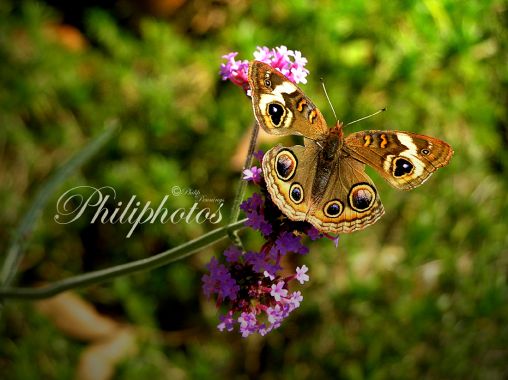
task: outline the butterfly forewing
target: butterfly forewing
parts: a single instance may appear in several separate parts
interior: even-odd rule
[[[344,150],[354,158],[372,167],[393,186],[400,189],[409,190],[422,184],[435,171],[449,163],[453,151],[448,143],[432,137],[407,132],[395,131],[362,131],[347,136],[344,142]]]
[[[325,137],[328,132],[328,127],[321,113],[297,85],[290,81],[279,71],[262,62],[252,61],[249,67],[249,81],[254,113],[259,124],[267,133],[278,135],[300,135],[319,140]]]

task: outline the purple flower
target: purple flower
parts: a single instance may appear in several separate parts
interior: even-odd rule
[[[258,52],[254,54],[255,58],[256,59],[268,64],[277,69],[291,81],[295,83],[306,83],[306,77],[309,72],[305,67],[307,62],[306,58],[302,57],[301,52],[298,51],[288,50],[286,46],[281,46],[270,50],[267,48],[258,48]]]
[[[220,73],[223,80],[230,80],[234,83],[242,87],[246,90],[248,87],[248,68],[249,62],[246,60],[240,61],[236,61],[235,58],[238,53],[237,52],[233,52],[223,56],[222,58],[226,59],[226,63],[220,65]]]
[[[265,256],[259,252],[256,252],[250,251],[246,253],[244,258],[246,263],[251,265],[253,270],[258,273],[264,273],[265,269]]]
[[[263,273],[265,277],[269,278],[270,280],[274,280],[275,276],[267,271],[265,270]]]
[[[266,313],[268,317],[268,321],[272,324],[277,326],[278,327],[283,319],[284,319],[284,316],[282,308],[278,303],[276,306],[268,308],[266,312]]]
[[[302,56],[300,51],[294,51],[293,53],[294,61],[293,63],[294,67],[303,67],[307,64],[308,60],[304,57]]]
[[[278,263],[277,261],[273,264],[267,261],[265,264],[265,272],[263,272],[263,275],[266,271],[270,276],[275,277],[276,277],[278,271],[282,270],[282,268]]]
[[[262,163],[264,155],[264,152],[261,150],[258,151],[253,154],[253,155],[256,160],[261,163]]]
[[[288,293],[287,289],[284,289],[285,283],[286,282],[280,281],[278,283],[271,286],[271,290],[270,294],[274,297],[276,301],[280,301],[282,297],[286,297]]]
[[[272,55],[272,51],[267,47],[257,47],[257,51],[253,52],[254,58],[254,59],[265,63],[270,63],[271,61]]]
[[[247,214],[248,219],[245,223],[245,225],[250,227],[261,232],[263,235],[267,236],[272,232],[272,228],[270,223],[269,223],[265,220],[263,215],[253,212]]]
[[[284,278],[276,273],[282,269],[278,264],[271,262],[271,257],[267,253],[250,251],[239,255],[240,248],[232,246],[225,250],[227,265],[221,264],[213,257],[207,267],[211,274],[203,276],[203,288],[206,295],[216,294],[218,303],[228,307],[227,312],[219,317],[220,322],[216,327],[221,331],[232,331],[238,324],[238,329],[242,336],[246,337],[254,333],[264,335],[280,326],[283,320],[288,317],[291,312],[298,307],[302,299],[300,292],[289,293],[287,288],[288,284],[296,275]],[[263,266],[271,269],[263,270]],[[230,295],[234,292],[235,296]]]
[[[255,183],[259,183],[261,180],[262,170],[256,166],[251,167],[253,168],[243,170],[243,178],[244,180],[251,181]]]
[[[227,311],[229,312],[224,315],[218,317],[221,321],[221,322],[217,327],[220,331],[224,331],[225,328],[228,331],[232,331],[234,327],[233,311]]]
[[[314,241],[315,240],[322,237],[323,235],[313,226],[311,226],[306,232],[310,239]]]
[[[295,291],[297,292],[293,292],[289,300],[288,305],[290,305],[290,311],[292,311],[300,306],[301,301],[303,301],[303,296],[302,296],[300,291]]]
[[[272,330],[274,328],[271,326],[267,326],[264,324],[263,324],[259,326],[258,333],[262,336],[264,336]]]
[[[274,255],[284,255],[289,252],[304,254],[308,253],[308,248],[301,243],[301,237],[294,234],[295,233],[285,231],[281,233],[272,249],[271,254]]]
[[[224,299],[229,298],[232,300],[236,299],[237,293],[240,289],[226,267],[218,263],[217,258],[213,257],[207,267],[210,272],[210,275],[204,275],[202,279],[203,283],[203,289],[206,296],[209,297],[213,293],[217,293],[219,299]]]
[[[256,315],[252,312],[248,313],[246,312],[242,312],[240,318],[239,316],[238,321],[240,325],[240,333],[241,331],[243,337],[246,337],[253,333],[257,331],[257,322]]]
[[[306,77],[309,72],[305,67],[307,63],[307,59],[303,57],[299,51],[288,50],[286,46],[282,46],[272,49],[265,47],[258,47],[253,55],[255,60],[258,60],[268,64],[277,69],[291,81],[295,83],[306,83]],[[249,92],[248,73],[249,61],[245,60],[236,60],[237,52],[232,52],[222,57],[227,61],[220,65],[220,74],[223,80],[229,80],[241,87],[247,92]]]
[[[305,265],[304,264],[301,268],[299,267],[296,268],[296,276],[295,278],[301,283],[299,284],[304,284],[305,282],[309,280],[309,276],[305,273],[308,271],[308,267]]]
[[[213,295],[217,298],[217,305],[228,309],[221,317],[217,328],[221,331],[232,331],[237,327],[243,338],[255,333],[264,335],[280,327],[284,319],[300,306],[303,299],[300,291],[288,292],[289,281],[295,280],[302,284],[309,280],[307,265],[297,267],[294,275],[284,277],[281,273],[282,269],[281,257],[291,252],[299,254],[307,253],[309,249],[302,244],[301,236],[296,234],[295,230],[305,234],[322,236],[318,231],[306,224],[295,224],[284,217],[272,202],[263,195],[256,193],[242,203],[241,208],[249,218],[246,224],[262,231],[265,236],[265,242],[259,250],[244,251],[233,244],[224,251],[225,264],[221,264],[214,257],[207,266],[209,273],[203,276],[203,292],[209,297]],[[262,181],[258,186],[264,185]]]
[[[307,59],[301,55],[300,51],[295,51],[293,55],[294,59],[294,61],[291,68],[291,74],[293,77],[295,82],[298,83],[307,83],[307,82],[306,78],[309,72],[305,67],[307,63]]]
[[[226,261],[230,263],[239,261],[240,258],[242,254],[241,250],[237,247],[237,246],[233,245],[228,248],[223,253],[226,258]]]
[[[248,219],[245,224],[250,227],[261,232],[263,235],[267,236],[271,234],[272,230],[272,225],[267,221],[266,221],[262,212],[264,202],[259,194],[255,193],[252,197],[243,202],[240,206],[240,209],[244,211]]]
[[[246,212],[250,212],[254,210],[260,210],[263,205],[263,200],[260,194],[256,193],[254,193],[251,197],[246,200],[240,205],[240,209]]]

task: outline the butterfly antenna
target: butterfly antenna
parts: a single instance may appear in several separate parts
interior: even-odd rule
[[[323,78],[320,78],[321,83],[326,97],[328,101],[334,115],[336,122],[338,122],[338,119],[336,113],[328,95],[324,82]]]
[[[356,120],[352,121],[353,122],[348,122],[345,126],[353,124],[371,117],[383,112],[386,111],[386,107],[383,108],[371,114]]]

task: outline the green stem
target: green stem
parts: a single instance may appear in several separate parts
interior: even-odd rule
[[[253,124],[251,136],[248,150],[243,168],[240,175],[240,179],[239,183],[233,204],[231,214],[230,222],[231,224],[235,223],[238,219],[240,214],[240,206],[245,194],[247,185],[247,181],[243,180],[243,170],[244,170],[252,166],[252,160],[257,141],[259,130],[259,126],[257,122],[254,122]],[[237,245],[241,246],[241,242],[240,240],[234,231],[230,231],[229,234],[230,239]]]
[[[88,285],[100,283],[124,275],[130,274],[141,271],[153,269],[187,257],[220,240],[227,236],[230,231],[235,231],[244,227],[245,220],[241,220],[227,226],[213,230],[202,236],[171,249],[151,257],[108,268],[79,275],[55,282],[45,286],[37,288],[5,287],[0,289],[0,299],[6,298],[35,300],[50,297],[67,290]]]
[[[118,129],[117,122],[110,122],[103,132],[93,139],[62,166],[54,172],[51,176],[42,186],[37,193],[14,233],[10,243],[0,276],[0,285],[7,286],[13,282],[23,256],[25,247],[34,227],[39,215],[55,191],[67,178],[92,157],[107,143]]]

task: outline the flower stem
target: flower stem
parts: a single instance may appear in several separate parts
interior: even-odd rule
[[[50,297],[67,290],[103,282],[124,275],[135,273],[140,271],[153,269],[187,257],[220,240],[227,236],[230,231],[235,231],[244,227],[245,219],[231,224],[227,226],[216,229],[200,237],[168,250],[151,257],[119,265],[104,269],[82,274],[58,281],[42,287],[37,288],[7,287],[0,288],[0,299],[12,298],[15,299],[25,299],[32,300]]]
[[[14,233],[9,246],[6,257],[0,275],[0,285],[7,286],[11,284],[15,278],[20,263],[23,257],[25,247],[40,214],[54,192],[65,180],[92,157],[112,138],[119,128],[116,121],[110,121],[103,132],[93,139],[51,175],[47,181],[40,188]]]
[[[233,204],[231,212],[230,224],[234,224],[238,220],[240,212],[240,206],[245,194],[247,183],[246,181],[242,179],[243,174],[243,170],[244,170],[252,166],[252,159],[256,145],[259,131],[259,126],[257,122],[254,122],[252,128],[251,136],[248,150],[243,168],[241,172],[239,184],[237,190]],[[228,233],[229,237],[236,245],[241,247],[242,245],[241,241],[235,231],[229,231]]]

